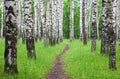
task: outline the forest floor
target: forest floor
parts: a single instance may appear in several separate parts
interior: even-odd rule
[[[26,45],[21,43],[23,42],[20,40],[18,41],[17,48],[18,48],[17,55],[17,64],[19,73],[15,75],[8,74],[4,75],[4,53],[5,41],[4,39],[0,39],[0,79],[46,79],[48,76],[53,75],[51,76],[55,75],[55,68],[59,69],[60,66],[60,71],[64,77],[65,79],[69,78],[67,79],[120,79],[120,47],[118,44],[118,40],[116,43],[116,62],[117,70],[110,70],[109,67],[109,55],[103,55],[100,53],[101,41],[99,40],[97,40],[96,47],[96,51],[92,52],[91,51],[91,40],[88,40],[88,41],[87,45],[83,45],[83,42],[79,40],[76,39],[73,41],[71,43],[69,39],[64,39],[64,41],[54,46],[50,46],[44,47],[43,41],[39,41],[35,42],[36,54],[37,57],[36,60],[29,60],[27,57]],[[66,44],[68,44],[69,50],[66,50],[67,48]],[[55,65],[59,66],[58,68],[56,67],[55,66]],[[59,74],[61,74],[57,72],[57,76]],[[57,79],[59,79],[60,78],[55,78]],[[54,78],[50,78],[53,79],[55,79]]]
[[[68,79],[68,75],[64,73],[66,72],[63,70],[63,65],[62,67],[63,61],[62,63],[61,57],[68,49],[69,51],[69,45],[67,43],[66,45],[62,51],[62,52],[57,55],[55,60],[53,64],[53,67],[50,71],[46,79]]]

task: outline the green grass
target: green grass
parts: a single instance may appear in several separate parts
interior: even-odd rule
[[[109,64],[108,66],[109,60],[109,56],[103,55],[100,54],[100,41],[97,42],[97,50],[95,52],[91,52],[91,44],[89,40],[88,45],[84,46],[83,43],[78,40],[76,40],[74,41],[69,43],[70,47],[70,50],[66,52],[63,56],[64,66],[64,68],[66,72],[70,77],[70,79],[120,79],[120,51],[119,53],[120,49],[120,46],[117,45],[117,70],[114,71],[109,69]]]
[[[26,49],[26,45],[21,43],[21,39],[19,42],[18,40],[18,54],[17,52],[18,56],[18,71],[19,71],[18,75],[13,75],[7,74],[9,75],[4,75],[4,39],[0,39],[0,79],[45,79],[46,76],[49,70],[50,69],[51,69],[53,61],[54,61],[56,54],[58,54],[63,48],[66,43],[67,42],[63,42],[58,45],[50,47],[51,46],[45,47],[44,46],[42,42],[36,42],[35,44],[36,48],[37,60],[28,60],[27,57]]]
[[[120,55],[119,50],[120,52],[120,46],[117,45],[117,70],[113,70],[115,71],[109,69],[109,64],[108,66],[109,60],[109,56],[105,55],[101,55],[100,52],[100,41],[97,41],[97,49],[95,52],[91,52],[91,44],[89,40],[88,45],[84,46],[82,42],[78,40],[74,40],[73,42],[68,41],[70,40],[65,40],[61,43],[59,45],[53,46],[44,47],[43,43],[41,42],[36,42],[35,47],[36,45],[36,48],[37,60],[29,60],[27,59],[26,48],[25,44],[22,44],[20,39],[19,43],[18,41],[18,69],[19,73],[17,75],[13,75],[7,74],[9,75],[4,75],[4,39],[0,39],[0,79],[45,79],[46,76],[50,69],[52,68],[52,64],[54,60],[56,55],[64,48],[65,44],[69,44],[70,48],[63,56],[64,68],[66,72],[70,77],[70,79],[120,79]]]

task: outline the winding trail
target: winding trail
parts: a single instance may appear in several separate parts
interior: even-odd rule
[[[66,45],[62,51],[62,52],[57,55],[55,60],[53,64],[54,66],[53,67],[48,74],[46,78],[47,79],[68,79],[68,75],[64,73],[66,72],[63,70],[63,69],[61,57],[68,49],[69,51],[69,45],[67,43]]]

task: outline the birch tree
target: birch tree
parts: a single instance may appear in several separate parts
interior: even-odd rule
[[[88,14],[89,10],[88,12],[89,5],[88,7],[89,3],[89,0],[86,0],[85,3],[85,28],[86,36],[86,40],[88,40],[88,19],[89,21],[88,16]]]
[[[97,0],[92,0],[92,19],[91,32],[91,37],[92,40],[91,43],[92,41],[91,45],[92,43],[91,47],[91,51],[95,51],[96,49],[96,45],[97,31]]]
[[[39,2],[40,6],[39,4],[40,10],[40,21],[41,25],[40,30],[40,34],[41,38],[43,38],[44,42],[45,47],[46,45],[47,38],[46,31],[46,27],[45,20],[46,22],[45,18],[46,14],[45,16],[45,8],[43,2],[43,0],[39,0]]]
[[[63,12],[64,0],[60,0],[60,23],[59,21],[60,25],[59,23],[60,28],[59,29],[59,34],[60,32],[59,37],[60,41],[63,41]]]
[[[57,25],[58,29],[56,30],[58,30],[58,34],[57,38],[58,38],[57,42],[59,43],[60,42],[61,30],[61,26],[60,22],[62,19],[60,15],[61,15],[61,0],[57,0],[57,18],[56,16],[57,20]]]
[[[101,53],[108,53],[109,48],[108,50],[109,46],[108,45],[108,36],[107,31],[108,33],[108,28],[107,23],[108,25],[107,17],[108,19],[107,12],[107,4],[108,4],[107,0],[102,0],[102,31],[101,44]]]
[[[3,22],[4,24],[3,19],[3,13],[4,15],[3,11],[4,7],[3,9],[4,5],[3,0],[2,0],[1,5],[1,13],[2,11],[1,18],[2,18],[1,21],[1,26],[0,33],[0,37],[3,37]]]
[[[114,25],[114,17],[113,19],[114,13],[113,15],[114,11],[113,13],[114,9],[113,8],[114,1],[112,0],[108,0],[108,8],[107,12],[108,18],[108,26],[107,24],[108,28],[109,32],[108,30],[109,45],[110,47],[109,60],[109,68],[112,69],[116,69],[116,30],[115,32],[116,29]]]
[[[120,19],[120,0],[118,0],[117,5],[117,21],[116,19],[117,23],[117,35],[119,42],[119,46],[120,44],[120,21],[119,23]]]
[[[57,11],[56,7],[57,9],[56,4],[57,6],[56,2],[57,4],[56,0],[52,0],[52,41],[53,45],[55,45],[57,40],[57,34],[58,34],[56,30],[57,28],[57,24],[56,26],[57,20],[56,18],[57,14],[56,16],[57,12],[56,9]]]
[[[51,32],[50,34],[51,30],[50,28],[51,26],[51,19],[50,6],[51,0],[48,0],[47,3],[46,18],[46,22],[45,31],[45,37],[44,44],[47,46],[49,43],[49,38],[51,38],[50,35],[51,37]]]
[[[38,0],[34,0],[34,27],[35,33],[34,31],[36,42],[39,37],[39,31],[38,30],[40,25],[38,24],[39,22],[39,4]]]
[[[20,3],[22,1],[18,0],[17,5],[18,3],[18,10],[19,8],[18,15],[17,22],[19,30],[18,31],[18,40],[20,37],[20,33],[21,21],[21,16]]]
[[[74,0],[70,0],[70,41],[73,41],[74,37]]]
[[[82,3],[82,25],[83,37],[83,42],[85,46],[87,43],[87,39],[86,26],[85,27],[86,23],[85,25],[86,21],[85,23],[86,19],[85,15],[86,17],[85,12],[86,6],[85,8],[86,4],[86,0],[83,0]]]
[[[4,0],[5,13],[4,11],[5,15],[5,19],[4,19],[6,30],[5,41],[5,45],[4,60],[5,60],[4,71],[8,73],[10,72],[11,73],[18,73],[17,64],[17,44],[18,30],[17,17],[18,19],[18,5],[17,0]]]
[[[80,25],[79,23],[80,33],[80,40],[83,40],[83,36],[82,25],[82,1],[84,0],[80,0],[80,23],[79,21]]]
[[[32,12],[32,0],[23,0],[23,4],[24,8],[23,6],[24,10],[23,13],[24,11],[24,24],[26,35],[25,34],[26,38],[26,42],[27,54],[28,58],[36,58],[36,55],[34,41],[34,32],[33,25]]]
[[[21,28],[22,38],[22,42],[24,45],[26,38],[25,40],[26,36],[25,38],[25,33],[24,20],[24,9],[23,0],[21,0],[21,2],[20,6],[22,7],[21,10],[22,11],[21,14]]]

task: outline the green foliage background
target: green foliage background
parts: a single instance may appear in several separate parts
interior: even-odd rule
[[[63,16],[63,26],[64,38],[69,38],[69,34],[70,32],[69,28],[70,24],[70,0],[64,0]],[[75,5],[74,12],[74,32],[75,38],[79,38],[79,12],[80,14],[79,7],[80,7],[79,4],[80,1],[78,0],[74,0]],[[99,27],[99,31],[101,32],[101,21],[102,23],[101,18],[101,6],[102,0],[98,0],[98,16],[99,18],[98,19],[99,23],[98,21],[99,25],[98,23]],[[2,5],[0,0],[0,5],[1,3],[0,8],[0,29],[1,27],[2,22],[1,24],[2,21],[2,8],[1,7]],[[32,9],[33,19],[34,17],[34,1],[32,0]],[[46,6],[47,1],[45,0],[44,1],[44,5]],[[91,13],[90,14],[89,12],[89,16],[91,16]],[[90,26],[90,21],[89,23],[89,28]],[[88,11],[90,12],[92,10]],[[21,7],[22,9],[22,6]],[[21,12],[22,14],[22,11]]]
[[[69,34],[70,32],[69,28],[70,24],[70,0],[64,0],[64,9],[63,13],[64,11],[63,16],[63,24],[64,28],[63,26],[64,36],[65,38],[69,38]],[[75,3],[74,7],[75,5],[74,10],[74,32],[75,38],[79,38],[79,12],[80,14],[79,8],[80,6],[79,5],[80,1],[78,0],[74,0],[74,5]],[[100,32],[101,30],[101,6],[102,0],[98,0],[98,21],[99,25],[98,23],[99,27],[100,28],[98,28]],[[91,15],[91,10],[90,8],[89,15],[90,17]],[[90,21],[89,23],[89,29],[91,26]]]

